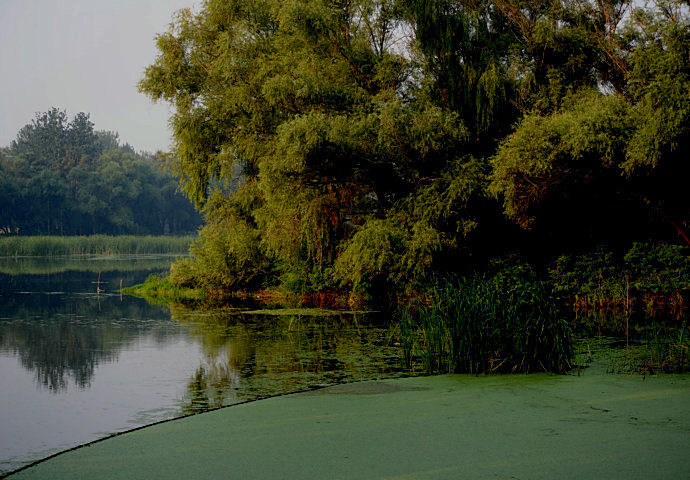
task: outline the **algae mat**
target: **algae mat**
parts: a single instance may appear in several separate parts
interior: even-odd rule
[[[148,427],[73,450],[12,475],[11,479],[187,479],[196,478],[263,479],[462,479],[497,478],[514,479],[690,478],[690,377],[635,377],[607,375],[576,377],[530,376],[493,377],[447,376],[390,380],[350,384],[244,404]]]

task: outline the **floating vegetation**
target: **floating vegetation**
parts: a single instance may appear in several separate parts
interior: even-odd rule
[[[136,285],[123,289],[123,293],[147,299],[151,303],[166,303],[178,301],[199,300],[205,298],[205,293],[203,289],[199,289],[184,287],[179,287],[170,282],[168,277],[155,274],[151,274],[143,284]]]

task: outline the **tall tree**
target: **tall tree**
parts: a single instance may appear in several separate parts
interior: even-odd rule
[[[112,132],[95,133],[88,114],[78,113],[70,122],[65,111],[55,108],[37,115],[33,121],[21,129],[11,147],[2,151],[0,158],[0,234],[88,234],[99,233],[112,234],[125,233],[136,234],[189,232],[196,228],[200,219],[189,203],[177,193],[175,178],[162,170],[161,160],[151,155],[138,154],[127,144],[120,146],[117,134]]]
[[[672,35],[645,16],[638,16],[620,1],[424,0],[257,0],[253,2],[206,0],[199,12],[179,11],[169,31],[157,37],[159,55],[138,86],[153,99],[172,103],[174,138],[173,167],[188,195],[206,214],[207,222],[192,256],[176,277],[180,282],[216,278],[222,285],[243,288],[236,268],[251,257],[257,267],[247,284],[266,280],[271,271],[298,289],[342,284],[365,289],[416,281],[435,271],[452,270],[508,240],[499,202],[504,201],[506,214],[523,226],[567,236],[573,219],[596,214],[600,225],[625,225],[647,203],[682,227],[680,199],[669,200],[658,186],[683,170],[663,170],[687,139],[685,129],[684,19]],[[622,228],[621,237],[643,232],[651,223],[640,229]],[[225,275],[217,275],[212,265],[225,265]],[[655,163],[649,145],[665,159]],[[486,194],[490,180],[497,200]],[[614,215],[626,221],[606,222]],[[630,28],[620,26],[630,17]]]
[[[428,97],[417,96],[413,64],[402,43],[403,20],[394,1],[369,2],[352,0],[226,2],[209,0],[198,15],[182,10],[169,33],[158,36],[159,58],[148,70],[139,87],[156,100],[164,99],[176,106],[172,122],[175,133],[175,168],[189,196],[205,209],[210,220],[209,231],[224,221],[239,222],[256,231],[246,238],[259,239],[264,254],[283,275],[303,284],[328,282],[327,273],[342,253],[341,265],[358,261],[347,253],[351,241],[364,241],[384,217],[398,225],[393,230],[405,232],[403,252],[412,247],[414,235],[406,227],[426,220],[413,213],[397,214],[416,202],[410,199],[436,185],[443,191],[441,176],[464,171],[454,165],[465,162],[458,154],[468,135],[457,114],[429,103]],[[228,190],[239,164],[243,179],[237,192]],[[337,269],[343,282],[354,282],[347,267]],[[213,193],[229,197],[229,202],[209,201]],[[220,218],[212,212],[219,204],[224,207]],[[387,270],[379,269],[369,274],[388,276]],[[435,228],[427,224],[419,232]]]
[[[503,196],[507,214],[523,226],[557,234],[553,241],[558,241],[623,242],[658,237],[669,239],[676,234],[690,244],[690,238],[687,232],[689,207],[683,179],[689,174],[684,154],[688,147],[688,120],[690,88],[689,75],[690,28],[688,10],[676,2],[664,2],[655,8],[634,10],[623,27],[610,28],[611,44],[630,46],[630,51],[619,50],[619,79],[613,93],[594,88],[565,97],[557,111],[532,113],[522,120],[516,132],[505,140],[494,159],[493,190]],[[616,52],[605,51],[612,58]]]

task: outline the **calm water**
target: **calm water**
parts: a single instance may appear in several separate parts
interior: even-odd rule
[[[324,317],[255,315],[236,309],[204,311],[154,305],[119,293],[120,280],[126,286],[141,282],[151,273],[166,270],[172,258],[160,256],[116,256],[51,259],[0,259],[0,474],[54,453],[114,433],[170,418],[219,406],[331,383],[399,375],[398,349],[392,347],[380,318],[361,315],[339,315]]]

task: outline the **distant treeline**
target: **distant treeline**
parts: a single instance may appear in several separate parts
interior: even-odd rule
[[[187,199],[177,191],[178,181],[162,168],[162,160],[152,154],[138,153],[128,144],[121,145],[117,133],[106,131],[95,131],[87,113],[78,113],[70,122],[65,111],[54,108],[47,112],[37,114],[30,124],[23,127],[10,147],[0,149],[0,234],[39,235],[56,235],[125,234],[148,235],[179,234],[193,232],[201,222],[201,218]]]
[[[18,236],[0,237],[0,256],[50,256],[84,254],[125,254],[186,253],[195,237],[191,236],[118,236],[94,235],[88,236],[60,237],[56,236]]]

